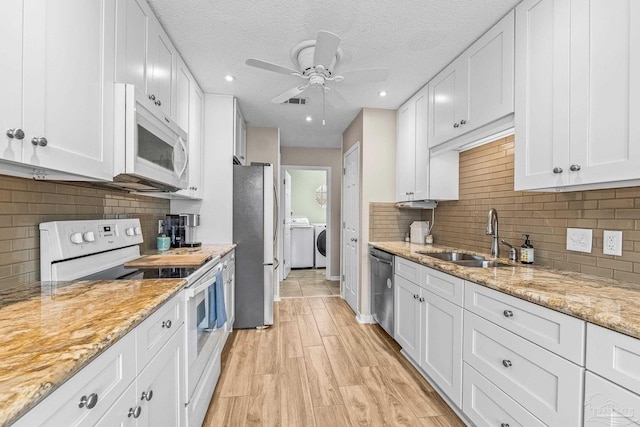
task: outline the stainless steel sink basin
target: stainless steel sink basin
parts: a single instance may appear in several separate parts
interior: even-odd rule
[[[471,260],[472,261],[482,261],[486,259],[482,256],[456,252],[429,253],[427,252],[418,252],[418,253],[435,258],[446,261],[454,262]]]
[[[505,267],[511,267],[511,265],[499,262],[500,261],[486,260],[465,260],[461,261],[454,261],[453,263],[457,265],[468,267],[482,268]]]

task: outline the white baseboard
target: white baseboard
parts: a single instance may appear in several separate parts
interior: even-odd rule
[[[281,297],[279,295],[275,296],[277,295],[274,295],[274,302],[276,302],[281,301]]]
[[[340,280],[340,276],[331,276],[330,275],[329,280],[334,281],[338,281]]]
[[[372,315],[366,315],[358,314],[356,317],[356,321],[361,324],[371,324],[376,323],[374,320]]]

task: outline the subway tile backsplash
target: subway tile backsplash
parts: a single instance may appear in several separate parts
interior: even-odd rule
[[[435,243],[486,253],[490,251],[491,237],[484,235],[489,208],[496,208],[498,212],[500,237],[518,247],[524,242],[523,234],[529,234],[535,249],[535,263],[554,268],[591,274],[640,284],[640,187],[555,193],[541,192],[518,192],[513,190],[514,176],[514,137],[510,136],[460,154],[460,197],[458,201],[442,201],[436,209],[433,232]],[[401,240],[411,221],[387,222],[381,219],[382,211],[372,204],[370,222],[374,228],[370,233],[381,240]],[[593,248],[590,254],[566,251],[566,228],[589,228],[593,230]],[[623,256],[603,255],[603,230],[621,230],[623,235]],[[412,213],[404,214],[391,204],[385,204],[384,217],[394,218],[394,209],[401,218]],[[431,211],[423,211],[423,220],[431,220]],[[508,247],[501,245],[501,254],[507,254]]]
[[[49,221],[115,218],[117,214],[124,214],[131,218],[138,217],[141,221],[144,239],[142,250],[154,248],[157,231],[157,220],[162,219],[169,211],[169,201],[141,195],[130,194],[116,189],[109,189],[83,184],[76,184],[46,181],[37,181],[0,175],[0,288],[36,281],[40,279],[39,254],[39,223]]]

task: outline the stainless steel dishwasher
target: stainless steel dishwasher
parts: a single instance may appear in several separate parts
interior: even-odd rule
[[[374,320],[393,338],[394,334],[394,255],[375,248],[370,248],[369,256],[370,260],[371,299],[372,315]]]

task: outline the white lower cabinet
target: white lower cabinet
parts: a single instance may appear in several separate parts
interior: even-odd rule
[[[415,361],[419,360],[420,338],[420,307],[418,299],[421,291],[419,286],[396,274],[395,276],[394,313],[394,338],[402,348],[405,354]]]
[[[584,427],[615,426],[640,426],[640,396],[628,390],[602,378],[588,371],[585,376],[585,400]]]
[[[546,425],[535,417],[505,393],[466,363],[464,363],[464,369],[463,413],[478,427],[542,427]]]

